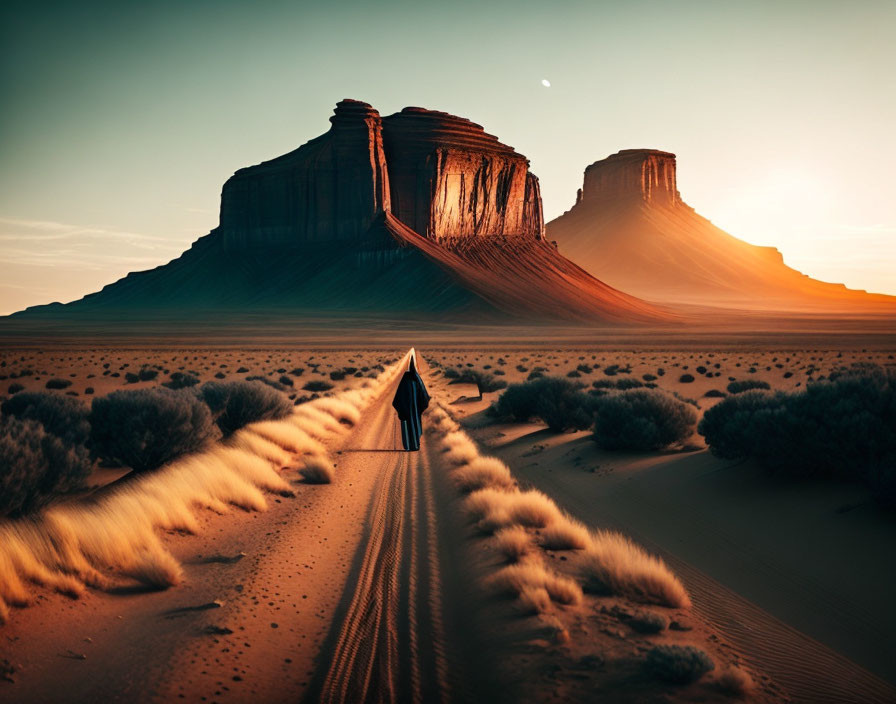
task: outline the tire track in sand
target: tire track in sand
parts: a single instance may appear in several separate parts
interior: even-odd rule
[[[395,424],[389,390],[375,404],[348,443],[349,447],[376,451],[375,469],[379,474],[370,500],[366,525],[344,593],[305,700],[309,702],[445,702],[452,699],[447,675],[446,649],[441,612],[440,571],[431,470],[426,452],[382,452],[393,448],[394,434],[387,430]]]

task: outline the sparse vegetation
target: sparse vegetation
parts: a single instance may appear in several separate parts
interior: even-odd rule
[[[771,388],[768,382],[756,379],[750,379],[748,380],[734,381],[729,383],[727,386],[728,393],[735,394],[750,390],[767,390]]]
[[[451,384],[464,383],[476,385],[480,396],[484,393],[494,392],[507,387],[507,381],[496,379],[494,375],[485,371],[474,369],[465,369],[452,378]]]
[[[256,381],[232,381],[230,382],[208,382],[200,387],[199,394],[210,410],[215,422],[225,437],[251,423],[285,417],[292,412],[292,403],[284,395],[270,387]]]
[[[694,407],[658,390],[632,390],[616,394],[597,397],[594,402],[595,413],[594,440],[604,449],[657,450],[683,440],[693,434],[697,416]]]
[[[806,477],[829,477],[866,481],[876,499],[886,506],[896,505],[896,370],[864,365],[832,373],[828,380],[810,383],[804,389],[792,392],[748,391],[729,397],[707,411],[698,428],[714,454],[728,459],[754,458],[771,471]]]
[[[2,414],[24,420],[32,420],[38,422],[49,433],[61,439],[68,445],[86,445],[90,434],[90,425],[88,421],[88,408],[81,402],[71,397],[44,392],[21,392],[1,404],[0,409]]]
[[[31,419],[21,419],[4,413],[0,418],[0,516],[19,516],[38,509],[56,495],[83,488],[91,466],[88,453],[84,445],[67,442],[48,430],[38,421]]]
[[[598,594],[620,594],[637,601],[678,608],[690,606],[690,599],[682,584],[666,565],[621,534],[609,531],[598,531],[592,534],[591,542],[581,563],[582,576],[586,590]]]
[[[94,399],[89,419],[91,427],[90,443],[93,453],[102,460],[121,464],[139,472],[155,469],[183,455],[197,450],[218,435],[208,406],[191,392],[156,388],[114,392],[105,397]]]
[[[306,391],[317,393],[328,391],[332,389],[333,385],[328,382],[321,380],[313,380],[303,384],[305,385],[301,388]]]
[[[197,377],[180,371],[171,373],[169,382],[164,382],[161,386],[174,390],[192,387],[198,384],[199,380]]]
[[[695,682],[708,672],[714,669],[715,665],[711,658],[703,651],[693,646],[661,645],[653,648],[647,653],[645,664],[649,673],[659,680],[673,684],[684,685]]]
[[[525,383],[512,385],[499,398],[492,408],[492,415],[501,418],[508,418],[521,422],[537,418],[545,422],[552,431],[561,432],[571,429],[581,430],[590,427],[593,421],[594,398],[581,390],[578,385],[564,378],[552,377],[544,377]]]

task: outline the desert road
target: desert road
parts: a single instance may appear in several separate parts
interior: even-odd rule
[[[361,421],[333,449],[338,475],[333,485],[294,484],[298,497],[275,499],[264,513],[202,514],[202,531],[197,535],[168,535],[165,544],[184,565],[184,584],[163,592],[90,592],[77,602],[50,593],[35,607],[18,611],[3,633],[21,666],[13,691],[18,702],[166,702],[170,701],[343,702],[387,701],[436,702],[508,699],[507,689],[497,689],[486,646],[478,640],[476,595],[469,588],[475,577],[463,552],[467,549],[458,498],[425,435],[420,453],[401,452],[391,400],[396,387],[392,383],[364,410]]]
[[[401,452],[392,400],[397,378],[364,408],[359,422],[330,448],[336,464],[335,483],[315,486],[294,480],[295,498],[272,498],[265,512],[201,513],[198,535],[166,534],[165,544],[184,566],[184,583],[160,593],[126,589],[111,593],[92,591],[75,601],[54,593],[42,594],[34,607],[19,610],[3,630],[3,652],[13,653],[19,666],[14,687],[0,690],[0,700],[12,693],[16,702],[319,702],[499,702],[524,700],[502,662],[513,645],[500,619],[502,607],[481,588],[484,572],[442,454],[427,434],[418,453]],[[663,556],[691,590],[695,615],[710,626],[719,647],[739,654],[759,672],[765,673],[792,702],[894,702],[893,686],[764,611],[739,594],[736,584],[722,584],[700,571],[667,544],[661,547],[636,528],[634,535]],[[582,521],[596,524],[595,510],[586,493],[564,482],[558,473],[542,473],[539,485]],[[433,393],[445,393],[444,381],[429,376],[423,359],[420,368]],[[601,515],[631,530],[617,495],[617,515]],[[523,471],[520,477],[536,484],[536,477]],[[612,701],[627,701],[623,690]]]

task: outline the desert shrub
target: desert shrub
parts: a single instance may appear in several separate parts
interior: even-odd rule
[[[690,383],[694,382],[695,378],[692,374],[686,373],[679,376],[679,383]]]
[[[583,525],[572,519],[565,517],[550,523],[539,533],[539,544],[544,548],[550,550],[582,550],[587,548],[591,541],[589,532]]]
[[[698,428],[715,455],[731,459],[753,457],[771,471],[800,476],[832,477],[863,480],[869,485],[876,498],[885,505],[896,505],[896,371],[873,366],[862,366],[837,371],[827,380],[810,383],[804,389],[792,392],[749,391],[729,397],[707,411]]]
[[[529,373],[527,377],[527,381],[531,381],[539,378],[543,378],[544,377],[544,373],[539,371],[533,371]]]
[[[604,449],[655,450],[683,440],[692,434],[696,421],[696,411],[689,405],[671,396],[657,390],[634,390],[595,398],[594,440]]]
[[[551,430],[559,432],[571,429],[581,430],[590,427],[593,421],[594,399],[569,380],[557,377],[543,377],[526,383],[512,385],[502,394],[494,405],[493,415],[504,418],[511,418],[519,422],[537,418],[545,422]]]
[[[175,372],[170,375],[170,381],[162,383],[162,386],[175,390],[191,387],[196,385],[200,382],[197,377],[187,373],[181,372]]]
[[[47,389],[58,390],[65,389],[71,386],[72,382],[70,380],[55,378],[51,378],[46,382],[45,386]]]
[[[346,372],[339,370],[334,370],[329,373],[330,379],[334,381],[339,381],[344,380],[346,376]]]
[[[660,559],[652,555],[620,533],[602,530],[594,532],[579,567],[585,590],[597,594],[619,594],[640,602],[678,608],[690,607],[690,599],[682,583]]]
[[[524,526],[511,526],[495,532],[493,545],[498,552],[505,557],[508,562],[518,562],[527,555],[533,552],[535,548],[530,535]]]
[[[647,634],[659,633],[668,627],[668,619],[662,614],[646,610],[637,610],[625,620],[630,627],[637,632]]]
[[[306,383],[302,388],[303,390],[313,392],[322,392],[327,391],[333,388],[333,385],[328,382],[321,380],[313,380]]]
[[[661,645],[653,648],[647,653],[645,662],[648,672],[653,676],[662,681],[680,685],[689,684],[698,680],[705,674],[714,669],[715,665],[710,657],[703,651],[693,646]]]
[[[268,386],[278,391],[283,392],[287,391],[288,387],[272,379],[270,379],[264,376],[257,375],[246,377],[245,381],[250,382],[259,382]]]
[[[459,378],[460,374],[457,370],[452,368],[449,368],[444,371],[444,377],[448,379],[455,379]]]
[[[724,398],[728,395],[726,393],[717,389],[709,389],[704,395],[704,397],[709,398]]]
[[[0,516],[19,516],[39,508],[55,495],[83,488],[90,469],[89,455],[84,445],[72,445],[48,431],[37,421],[4,414],[0,419]]]
[[[302,467],[298,470],[305,482],[311,484],[328,484],[333,482],[335,478],[335,469],[332,463],[325,457],[313,455],[305,458]]]
[[[752,679],[748,673],[741,669],[735,666],[729,666],[719,672],[713,683],[716,689],[729,696],[734,697],[746,697],[754,690],[754,684]]]
[[[21,384],[17,382],[13,382],[15,383],[10,384],[8,388],[8,392],[11,396],[24,390],[25,387]]]
[[[155,469],[176,458],[199,449],[218,434],[208,406],[191,392],[157,388],[114,392],[105,397],[94,399],[89,419],[91,427],[91,449],[98,458],[127,466],[138,472]]]
[[[527,422],[536,416],[538,396],[531,383],[511,384],[489,409],[489,415],[496,417],[512,420],[516,422]]]
[[[286,375],[281,375],[279,382],[281,384],[288,387],[293,387],[294,385],[292,378]]]
[[[86,445],[90,434],[90,426],[88,420],[88,409],[84,404],[72,397],[44,392],[21,392],[0,404],[0,413],[20,419],[36,421],[49,433],[58,437],[69,445]]]
[[[735,381],[729,383],[727,386],[727,391],[731,394],[735,394],[750,390],[767,390],[771,388],[768,382],[756,379],[749,380]]]
[[[616,381],[615,387],[620,390],[625,390],[638,388],[642,388],[644,385],[641,381],[631,378],[623,378]]]
[[[452,378],[451,384],[462,383],[475,384],[479,390],[480,394],[496,391],[507,387],[507,381],[496,379],[493,374],[481,370],[471,369],[465,369],[455,377]]]
[[[253,422],[276,419],[289,415],[292,411],[292,404],[287,397],[274,389],[259,382],[248,381],[208,382],[200,387],[199,394],[210,410],[215,422],[225,437]]]

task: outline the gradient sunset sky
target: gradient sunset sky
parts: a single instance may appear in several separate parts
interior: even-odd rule
[[[71,301],[130,272],[166,263],[215,226],[221,185],[236,169],[285,153],[326,130],[333,105],[345,96],[367,101],[385,115],[412,104],[467,116],[528,157],[541,185],[548,220],[572,206],[586,165],[624,148],[657,148],[678,154],[679,189],[687,203],[738,238],[780,248],[787,263],[817,278],[896,295],[896,1],[612,2],[257,2],[4,2],[0,17],[0,315],[48,301]]]

